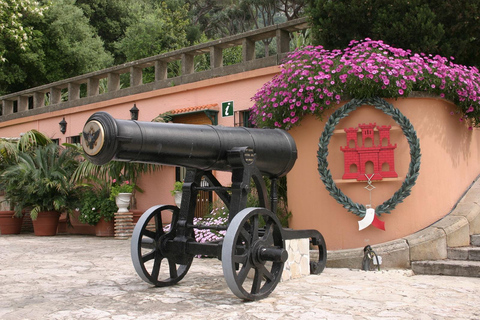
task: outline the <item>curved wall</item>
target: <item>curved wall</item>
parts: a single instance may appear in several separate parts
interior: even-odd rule
[[[388,100],[410,120],[419,137],[422,156],[419,176],[411,194],[389,214],[382,214],[380,219],[385,222],[385,231],[370,226],[359,232],[357,222],[362,219],[347,211],[328,194],[317,170],[317,161],[318,141],[330,112],[320,121],[311,116],[306,117],[299,126],[289,131],[296,140],[299,156],[296,164],[288,176],[288,187],[289,207],[293,215],[290,226],[295,229],[317,228],[324,236],[329,250],[357,248],[370,244],[376,244],[400,238],[425,228],[450,212],[454,205],[480,172],[480,129],[468,130],[467,126],[458,119],[459,115],[450,115],[456,110],[453,104],[441,99],[421,97],[395,100]],[[369,203],[369,192],[363,188],[368,184],[354,180],[342,180],[344,169],[344,156],[339,147],[347,145],[344,128],[357,127],[361,123],[375,123],[379,125],[392,125],[391,134],[391,144],[397,144],[394,154],[396,171],[399,177],[372,183],[377,188],[372,191],[372,206],[377,206],[390,198],[401,185],[406,175],[410,160],[408,143],[400,128],[392,118],[371,106],[362,106],[340,121],[330,142],[328,161],[332,176],[340,189],[354,201],[365,205]]]

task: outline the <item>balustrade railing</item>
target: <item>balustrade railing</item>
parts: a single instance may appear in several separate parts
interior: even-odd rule
[[[0,121],[4,121],[83,105],[87,104],[178,85],[221,76],[228,75],[280,64],[287,53],[296,47],[291,40],[296,37],[295,33],[309,29],[306,17],[284,23],[271,26],[166,53],[130,62],[98,71],[40,86],[0,97],[1,107]],[[224,62],[224,54],[233,47],[241,47],[242,56],[241,61],[232,64]],[[265,44],[267,49],[256,55],[256,43]],[[200,60],[204,62],[200,70],[194,65]],[[178,72],[167,72],[174,69]]]

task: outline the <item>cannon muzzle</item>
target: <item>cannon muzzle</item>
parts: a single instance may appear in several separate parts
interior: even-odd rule
[[[290,171],[296,161],[297,155],[296,145],[292,137],[285,131],[278,129],[258,129],[239,127],[224,127],[220,126],[146,122],[115,119],[106,112],[97,112],[88,119],[83,130],[82,145],[88,159],[99,166],[112,160],[151,163],[201,169],[206,171],[211,170],[232,171],[232,165],[228,161],[228,152],[236,148],[246,147],[255,154],[255,164],[262,173],[271,177],[281,177]]]

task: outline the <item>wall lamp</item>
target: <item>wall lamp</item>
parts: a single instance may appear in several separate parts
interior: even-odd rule
[[[59,122],[60,130],[61,133],[64,134],[66,133],[67,125],[67,121],[66,123],[64,116],[63,119]]]
[[[130,110],[129,109],[130,113],[131,120],[138,120],[139,109],[135,106],[137,105],[135,103],[134,105]]]

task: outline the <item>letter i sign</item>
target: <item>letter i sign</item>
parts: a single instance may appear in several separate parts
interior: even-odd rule
[[[234,112],[234,108],[233,101],[228,101],[226,102],[222,102],[222,117],[224,117],[233,116]]]

